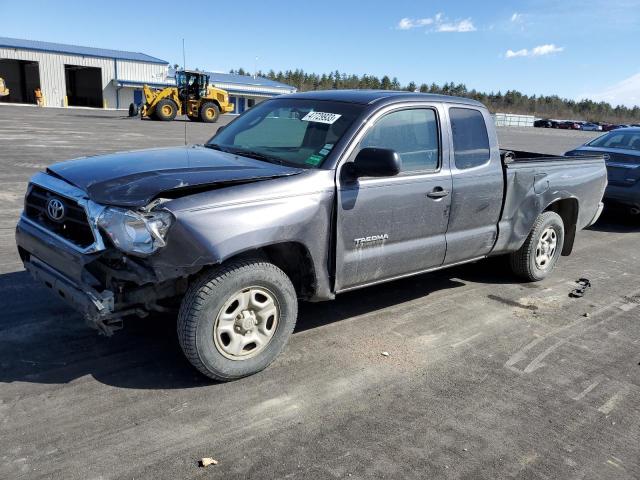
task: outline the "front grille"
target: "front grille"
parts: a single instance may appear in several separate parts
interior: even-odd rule
[[[25,213],[26,217],[42,226],[48,230],[76,245],[81,248],[85,248],[93,244],[95,240],[84,209],[74,201],[58,195],[56,193],[43,188],[37,185],[32,184],[25,200]],[[51,219],[47,212],[47,208],[48,204],[51,199],[56,199],[60,201],[64,208],[64,216],[58,221]]]

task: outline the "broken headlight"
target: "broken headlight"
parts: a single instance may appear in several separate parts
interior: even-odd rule
[[[98,226],[106,233],[117,248],[127,253],[142,256],[150,255],[166,244],[166,234],[173,220],[173,216],[168,211],[138,212],[108,206],[98,218]]]

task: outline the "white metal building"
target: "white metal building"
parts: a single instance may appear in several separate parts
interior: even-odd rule
[[[162,86],[168,83],[168,62],[142,53],[130,52],[0,37],[0,74],[10,91],[9,96],[0,97],[0,102],[36,104],[36,89],[40,88],[45,106],[61,107],[72,106],[104,108],[127,108],[134,100],[141,100],[140,88],[144,84]]]

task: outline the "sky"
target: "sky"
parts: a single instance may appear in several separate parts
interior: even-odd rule
[[[401,83],[465,83],[467,87],[487,92],[514,89],[527,94],[556,94],[566,98],[604,100],[614,104],[640,105],[640,0],[583,0],[467,1],[343,0],[303,1],[237,0],[233,2],[119,1],[100,2],[67,0],[19,2],[0,0],[1,36],[143,52],[182,65],[182,38],[186,42],[186,67],[222,72],[242,67],[246,70],[283,70],[300,68],[308,72],[327,73],[337,70],[347,73],[396,76]]]

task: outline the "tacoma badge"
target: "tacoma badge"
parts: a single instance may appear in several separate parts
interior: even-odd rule
[[[363,245],[375,242],[381,242],[388,239],[389,235],[385,233],[385,234],[374,235],[365,237],[359,238],[354,239],[356,246],[363,246]]]

